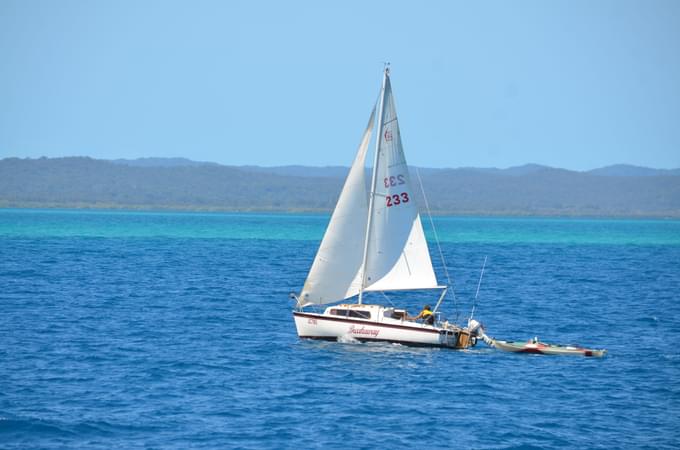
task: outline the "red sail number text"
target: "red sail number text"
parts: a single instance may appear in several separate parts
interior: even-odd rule
[[[395,206],[399,205],[403,203],[408,203],[410,199],[407,192],[402,192],[401,194],[397,194],[389,195],[386,196],[386,206],[389,207]]]
[[[387,188],[405,184],[405,179],[403,174],[399,174],[395,176],[384,177],[384,184],[385,188]]]

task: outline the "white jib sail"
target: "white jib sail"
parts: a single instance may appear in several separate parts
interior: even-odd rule
[[[361,283],[360,274],[368,213],[368,194],[365,170],[365,160],[374,123],[375,107],[372,112],[355,158],[316,256],[299,297],[300,306],[329,303],[351,297],[359,293]]]
[[[436,288],[438,286],[415,200],[415,192],[411,186],[408,169],[402,146],[395,106],[388,73],[386,74],[385,89],[383,96],[383,114],[379,119],[382,124],[377,150],[376,182],[367,255],[365,285],[365,291],[380,291]]]

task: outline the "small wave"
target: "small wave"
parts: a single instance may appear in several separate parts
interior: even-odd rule
[[[137,431],[148,432],[156,430],[155,426],[143,426],[127,424],[116,424],[105,421],[99,421],[67,422],[35,418],[5,417],[0,417],[0,441],[17,442],[35,441],[37,439],[65,439],[77,437],[81,438],[85,436],[96,437],[114,436],[121,433],[129,433]]]
[[[63,437],[72,436],[75,434],[64,426],[52,421],[46,421],[41,419],[23,418],[14,418],[0,417],[0,435],[8,439],[25,436],[42,437]]]
[[[359,341],[352,336],[348,335],[344,335],[337,337],[337,342],[341,343],[350,344],[360,344],[360,341]]]

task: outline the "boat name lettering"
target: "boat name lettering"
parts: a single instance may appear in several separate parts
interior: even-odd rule
[[[308,320],[308,324],[315,325],[317,325],[317,320],[313,318],[309,318]]]
[[[403,203],[408,203],[410,199],[407,192],[402,192],[401,194],[387,195],[386,198],[386,206],[389,207],[396,206]]]
[[[353,325],[348,330],[350,334],[357,335],[369,335],[373,337],[377,337],[380,331],[381,330],[373,329],[367,329],[364,325],[360,328],[358,328]]]

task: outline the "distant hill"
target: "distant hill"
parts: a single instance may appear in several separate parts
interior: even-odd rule
[[[498,173],[481,174],[461,169],[451,169],[432,175],[423,181],[432,208],[436,210],[455,211],[465,214],[475,214],[480,211],[492,212],[496,214],[507,214],[585,216],[665,216],[680,217],[680,176],[650,176],[642,177],[620,176],[602,176],[551,168],[547,168],[522,175]]]
[[[273,174],[258,174],[216,164],[204,165],[158,166],[144,167],[82,157],[43,159],[36,160],[11,158],[0,160],[0,206],[43,206],[66,207],[196,209],[203,210],[327,210],[330,204],[329,194],[339,190],[343,180],[327,178],[314,179],[286,177]]]
[[[588,171],[589,174],[604,176],[662,176],[667,175],[680,176],[680,169],[655,169],[637,166],[622,164],[616,164],[618,165],[613,165]]]
[[[299,177],[325,177],[344,178],[350,169],[348,167],[338,166],[314,167],[294,165],[289,166],[262,167],[258,166],[233,166],[236,168],[248,172],[276,174],[277,175]]]
[[[185,158],[170,158],[148,157],[149,158],[127,159],[122,159],[110,160],[112,163],[136,167],[179,167],[194,166],[217,165],[217,163],[211,162],[203,162],[195,161]]]
[[[526,164],[521,166],[516,166],[504,169],[492,168],[483,168],[464,167],[459,170],[489,174],[513,176],[521,176],[531,174],[545,170],[552,169],[552,167],[535,164]],[[442,170],[456,170],[454,169],[439,169]]]
[[[277,166],[259,166],[248,165],[244,166],[227,166],[246,171],[262,173],[268,173],[289,176],[316,177],[345,177],[350,168],[343,166],[330,166],[318,167],[297,165]],[[680,169],[657,169],[625,164],[618,164],[586,171],[581,173],[603,176],[662,176],[667,175],[680,176]],[[536,164],[526,164],[519,166],[515,166],[503,169],[491,167],[487,168],[463,167],[457,169],[437,168],[419,168],[421,175],[436,173],[449,170],[462,170],[482,173],[515,176],[521,176],[555,168],[548,166]],[[166,158],[153,157],[149,158],[109,160],[113,163],[139,167],[172,167],[189,166],[220,165],[213,162],[205,162],[195,161],[185,158]]]
[[[286,166],[281,167],[225,166],[213,163],[200,163],[180,158],[106,161],[82,157],[29,159],[9,158],[0,160],[0,207],[66,207],[245,211],[313,211],[326,212],[333,209],[348,167],[320,167]],[[628,216],[633,217],[680,217],[680,174],[678,170],[659,171],[631,166],[613,166],[586,172],[577,172],[531,164],[507,169],[486,168],[418,169],[433,213],[487,215]],[[419,188],[414,187],[416,199],[421,196]]]

